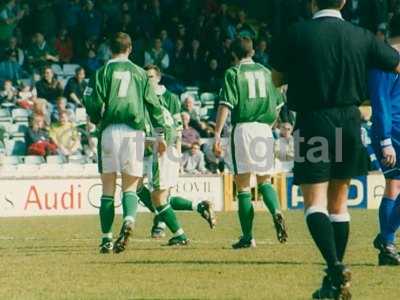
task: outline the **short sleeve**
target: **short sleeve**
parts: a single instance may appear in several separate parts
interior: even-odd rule
[[[371,34],[370,49],[370,60],[372,63],[371,67],[381,69],[387,71],[394,71],[400,62],[400,56],[398,52],[393,48],[389,45],[378,39]]]
[[[231,69],[230,69],[226,71],[224,79],[223,87],[221,93],[221,99],[219,102],[220,105],[224,105],[231,109],[232,109],[237,105],[239,101],[238,96],[239,95],[237,89],[236,80],[236,76],[235,72]]]

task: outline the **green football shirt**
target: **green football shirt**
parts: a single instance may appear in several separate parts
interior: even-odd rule
[[[271,125],[275,122],[278,116],[278,110],[283,104],[283,96],[272,82],[271,73],[268,69],[258,63],[254,63],[250,58],[246,60],[242,60],[240,64],[230,68],[226,71],[221,96],[220,105],[224,105],[230,108],[232,112],[232,124],[251,122],[256,122],[265,123]]]
[[[99,126],[101,131],[111,124],[125,124],[136,130],[146,130],[146,123],[145,110],[147,111],[151,122],[153,126],[157,130],[164,131],[165,124],[162,109],[158,98],[150,84],[146,73],[143,69],[132,63],[130,60],[118,58],[110,60],[100,69],[94,75],[84,93],[83,103],[92,122]]]

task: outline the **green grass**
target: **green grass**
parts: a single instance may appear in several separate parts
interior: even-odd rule
[[[235,212],[219,214],[219,223],[216,231],[210,231],[205,223],[196,215],[188,213],[179,215],[186,231],[193,243],[188,248],[172,249],[161,246],[166,241],[153,241],[148,238],[151,219],[150,214],[141,214],[134,238],[126,252],[119,255],[98,255],[98,221],[96,217],[50,217],[1,219],[0,231],[0,299],[189,299],[309,299],[313,290],[319,286],[322,274],[322,261],[307,232],[301,212],[287,212],[290,238],[288,245],[279,245],[275,238],[271,220],[265,213],[256,214],[255,233],[259,248],[252,250],[232,251],[229,246],[240,234]],[[353,271],[353,299],[398,299],[400,293],[399,268],[377,267],[377,255],[370,245],[377,229],[376,211],[353,211],[352,234],[346,261]],[[119,222],[115,228],[115,233],[119,228]]]

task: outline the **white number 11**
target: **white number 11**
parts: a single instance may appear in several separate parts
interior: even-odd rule
[[[254,100],[257,96],[257,86],[258,88],[259,94],[259,98],[267,98],[266,81],[265,74],[261,71],[258,71],[254,72],[245,72],[245,76],[247,80],[248,84],[249,98]]]
[[[121,82],[119,86],[118,97],[122,98],[127,96],[130,82],[131,80],[131,73],[128,71],[124,71],[122,72],[115,72],[113,73],[113,77],[116,79],[121,80]]]

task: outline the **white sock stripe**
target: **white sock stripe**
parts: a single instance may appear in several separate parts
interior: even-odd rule
[[[311,206],[307,209],[306,209],[304,214],[306,219],[309,215],[316,213],[322,213],[326,215],[327,216],[329,216],[327,209],[327,208],[320,206]]]
[[[135,218],[132,216],[126,216],[123,221],[125,221],[123,222],[129,221],[134,223],[135,222]]]
[[[197,211],[198,204],[201,202],[198,201],[192,201],[192,209],[193,211]]]
[[[164,229],[166,229],[166,223],[164,222],[158,222],[157,227]]]
[[[178,231],[174,233],[174,237],[177,237],[183,234],[184,234],[184,230],[181,228],[179,229],[178,230]]]
[[[349,213],[347,212],[348,213],[338,214],[330,214],[329,217],[331,222],[339,223],[340,222],[350,222],[351,218]]]
[[[113,238],[113,234],[111,232],[109,233],[103,233],[102,236],[103,239],[108,238],[108,239],[112,239]]]
[[[101,199],[101,201],[105,200],[106,201],[113,201],[114,199],[114,197],[108,196],[102,196]]]
[[[168,204],[167,206],[166,206],[160,211],[157,210],[158,214],[161,214],[168,209],[172,207]]]

